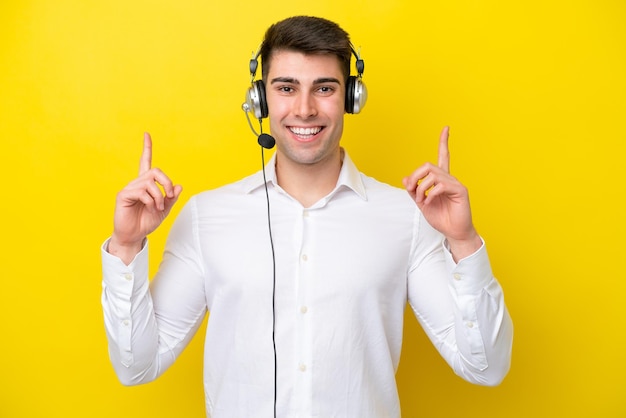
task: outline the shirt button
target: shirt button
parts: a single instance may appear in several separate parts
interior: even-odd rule
[[[124,277],[127,281],[131,281],[133,279],[133,275],[130,273],[126,273],[124,276]]]
[[[300,309],[300,312],[303,314],[307,313],[308,309],[306,306],[302,306]]]
[[[309,217],[309,212],[308,210],[304,210],[302,214],[302,216],[306,218],[307,217]]]
[[[457,273],[456,272],[453,276],[454,279],[458,281],[461,280],[461,276],[462,278],[461,274]]]
[[[468,328],[472,328],[474,327],[474,323],[470,321],[466,323],[466,325]]]
[[[123,320],[122,323],[124,326],[128,326],[130,322],[129,320]]]
[[[303,261],[307,261],[308,260],[308,256],[305,254],[304,253],[301,257],[301,258]]]
[[[306,365],[302,363],[301,363],[298,368],[300,368],[298,369],[302,372],[305,372],[306,370]]]

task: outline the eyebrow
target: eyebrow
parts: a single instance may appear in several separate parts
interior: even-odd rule
[[[298,79],[291,77],[277,77],[271,80],[270,84],[279,83],[289,83],[298,85],[301,83]],[[330,83],[335,83],[340,84],[339,80],[333,77],[322,77],[314,80],[313,85],[321,84]]]

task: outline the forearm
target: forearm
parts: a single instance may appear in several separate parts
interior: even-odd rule
[[[484,289],[482,294],[474,299],[475,309],[474,314],[468,317],[459,312],[455,321],[455,340],[458,352],[455,356],[453,367],[456,374],[473,383],[490,386],[499,385],[509,371],[511,355],[513,330],[511,318],[505,305],[498,285],[495,281],[491,289]],[[473,331],[477,335],[472,335]]]
[[[423,254],[415,259],[409,278],[409,302],[423,328],[442,356],[459,376],[470,382],[485,385],[497,385],[508,372],[511,352],[512,326],[500,286],[493,276],[486,250],[482,241],[479,249],[456,263],[450,250],[449,243],[442,249],[443,237],[425,223],[421,223],[420,232],[422,239],[417,242],[416,255]]]
[[[204,287],[204,274],[201,257],[193,231],[193,209],[189,206],[184,207],[173,226],[167,241],[165,252],[158,271],[152,281],[148,281],[148,242],[128,265],[102,248],[103,274],[103,290],[102,299],[111,359],[119,379],[125,384],[136,384],[151,381],[163,373],[182,352],[200,326],[207,311]]]
[[[102,301],[106,333],[108,341],[110,359],[118,377],[123,384],[128,385],[143,383],[153,380],[161,373],[158,352],[158,329],[155,318],[149,287],[148,275],[147,248],[143,250],[127,264],[103,251],[102,255],[103,267],[103,284]]]
[[[498,385],[509,371],[513,330],[511,319],[505,304],[502,288],[493,276],[485,248],[481,247],[479,251],[462,260],[460,264],[455,264],[451,258],[447,258],[448,269],[452,272],[451,288],[455,309],[455,321],[454,325],[455,345],[458,350],[453,366],[456,373],[465,379],[474,383],[485,385]]]

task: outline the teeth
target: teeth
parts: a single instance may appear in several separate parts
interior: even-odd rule
[[[314,135],[320,132],[321,131],[321,127],[309,127],[305,128],[299,127],[293,127],[289,129],[294,133],[294,134],[299,135],[307,136]]]

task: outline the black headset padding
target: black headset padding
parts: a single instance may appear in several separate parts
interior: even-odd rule
[[[349,76],[346,84],[345,97],[345,112],[352,114],[354,111],[355,89],[355,85],[357,81],[357,77],[353,76]]]
[[[256,89],[259,102],[260,112],[262,118],[266,118],[269,113],[266,99],[265,88],[264,82],[262,80],[258,80],[254,82],[254,88]]]

